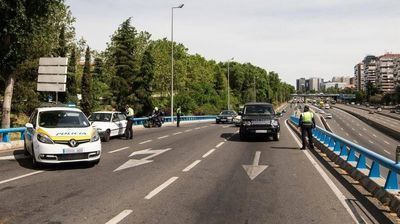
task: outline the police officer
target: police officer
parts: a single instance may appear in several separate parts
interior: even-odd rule
[[[315,124],[314,115],[310,110],[309,112],[309,108],[306,104],[304,107],[304,112],[300,114],[299,125],[301,127],[302,141],[302,148],[300,149],[304,150],[306,147],[306,136],[308,137],[309,145],[310,149],[314,149],[313,142],[312,129],[315,128]]]
[[[180,105],[177,109],[176,113],[177,115],[177,127],[180,127],[181,113],[181,109]]]
[[[133,127],[134,110],[128,105],[127,104],[125,110],[126,108],[127,118],[127,124],[125,132],[125,135],[127,139],[133,139],[133,130],[132,125]]]

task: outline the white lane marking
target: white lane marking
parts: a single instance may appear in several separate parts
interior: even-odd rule
[[[191,129],[187,129],[189,130],[185,130],[184,132],[189,132],[193,130]]]
[[[202,128],[200,127],[197,127],[193,129],[198,130]]]
[[[385,152],[388,154],[392,154],[390,152],[384,149],[384,153]]]
[[[173,133],[173,135],[177,135],[183,133],[181,132],[175,132],[177,133]]]
[[[360,136],[362,136],[362,134],[360,133],[357,134]]]
[[[371,134],[375,137],[378,137],[374,134]]]
[[[350,134],[346,133],[345,132],[346,136],[350,136],[348,135]]]
[[[374,144],[374,142],[370,140],[369,139],[369,143]]]
[[[188,172],[189,171],[199,163],[201,162],[201,160],[197,160],[195,161],[184,169],[183,168],[182,172]]]
[[[389,145],[390,145],[390,143],[384,140],[385,143]]]
[[[222,126],[222,128],[227,128],[231,126],[229,125],[225,125],[227,126]]]
[[[354,131],[356,130],[354,128],[350,128]]]
[[[342,131],[345,131],[343,130],[345,129],[341,128]]]
[[[166,181],[162,184],[156,188],[147,195],[146,194],[145,199],[149,200],[150,199],[156,195],[171,184],[179,178],[177,177],[172,177]]]
[[[329,177],[318,164],[313,158],[310,154],[308,150],[302,150],[303,152],[310,161],[314,167],[322,177],[331,189],[352,218],[356,223],[359,223],[357,219],[353,213],[351,209],[346,202],[347,198],[345,196],[337,187]],[[285,123],[285,124],[292,136],[295,140],[299,147],[301,147],[301,144],[299,140],[290,128],[286,122]]]
[[[0,185],[6,183],[16,180],[26,177],[30,176],[44,172],[45,171],[34,171],[36,172],[32,172],[27,174],[22,175],[12,178],[1,181],[0,180]]]
[[[224,144],[224,142],[221,142],[214,147],[218,148]]]
[[[125,210],[123,211],[113,218],[104,224],[116,224],[123,220],[126,217],[134,211],[131,210]]]
[[[201,157],[204,158],[205,158],[215,151],[216,149],[215,150],[214,148],[210,150]]]
[[[161,139],[169,137],[169,135],[165,135],[165,136],[158,137],[158,139]]]
[[[130,147],[125,147],[121,148],[108,152],[109,153],[113,153],[121,151],[129,148]]]
[[[206,128],[210,126],[206,125],[204,126],[200,127],[202,128]]]
[[[353,143],[354,141],[357,145],[358,143],[358,141],[357,140],[353,140]]]
[[[0,160],[11,160],[24,159],[30,157],[23,154],[15,154],[17,155],[13,155],[0,157]]]
[[[238,130],[234,133],[239,133],[239,130]]]
[[[367,131],[367,129],[365,128],[362,129],[365,131]]]
[[[142,142],[138,143],[140,144],[143,144],[148,143],[153,141],[151,140],[147,140]]]

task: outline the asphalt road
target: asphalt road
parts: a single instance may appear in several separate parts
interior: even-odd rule
[[[144,129],[136,131],[133,140],[115,139],[103,144],[102,160],[98,166],[88,167],[84,164],[74,164],[49,166],[37,171],[31,167],[29,158],[19,158],[18,152],[0,154],[0,223],[171,223],[342,223],[381,223],[385,221],[377,209],[366,207],[336,179],[308,150],[300,151],[299,144],[284,123],[289,113],[281,118],[281,138],[279,142],[263,139],[254,139],[247,142],[240,141],[237,133],[238,129],[231,125],[216,125],[210,122],[202,123],[184,124],[181,128],[167,127],[156,129]],[[16,155],[18,159],[14,160],[12,154]]]

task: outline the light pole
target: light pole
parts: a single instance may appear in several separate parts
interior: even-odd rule
[[[253,78],[254,86],[254,102],[256,102],[256,77],[254,74]]]
[[[174,123],[173,114],[174,116],[173,103],[173,94],[174,96],[173,90],[174,72],[174,59],[173,55],[174,49],[173,32],[173,15],[174,9],[181,8],[185,5],[184,4],[180,4],[180,5],[176,7],[172,7],[171,10],[171,122]]]
[[[228,60],[228,74],[227,87],[228,85],[227,92],[228,92],[227,95],[228,100],[227,105],[228,110],[230,110],[230,86],[229,82],[230,78],[230,72],[229,74],[230,68],[230,61],[234,60],[233,56],[232,58]]]

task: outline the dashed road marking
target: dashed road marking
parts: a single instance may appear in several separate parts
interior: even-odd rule
[[[359,136],[364,136],[360,133],[358,133]]]
[[[153,141],[151,140],[147,140],[139,143],[140,144],[145,144]]]
[[[16,180],[26,177],[38,174],[43,172],[45,171],[34,171],[36,172],[32,172],[27,174],[22,175],[12,178],[1,181],[0,180],[0,185],[6,183]]]
[[[390,152],[384,149],[384,152],[388,154],[392,154]]]
[[[188,172],[189,171],[199,163],[201,162],[201,160],[197,160],[195,161],[184,169],[183,168],[182,172]]]
[[[210,150],[201,157],[204,158],[205,158],[214,152],[216,149],[215,150],[214,148]]]
[[[147,195],[146,194],[145,199],[149,200],[150,199],[159,193],[164,189],[170,185],[178,179],[180,177],[172,177],[166,181],[162,184],[156,188]]]
[[[105,223],[108,224],[116,224],[123,220],[126,217],[134,211],[131,210],[125,210],[123,211],[113,218],[107,222]]]
[[[165,136],[158,137],[158,139],[161,139],[169,137],[169,135],[165,135]]]
[[[374,134],[371,134],[375,137],[378,137]]]
[[[343,128],[339,128],[343,131],[345,130]]]
[[[220,142],[217,146],[216,144],[216,148],[218,148],[224,144],[224,142]]]
[[[385,144],[391,145],[390,144],[390,143],[384,140]]]
[[[349,137],[349,133],[345,133],[347,137],[348,135]]]
[[[374,142],[370,140],[369,139],[369,143],[374,144]]]
[[[129,148],[130,147],[122,147],[124,148],[120,148],[109,152],[107,153],[113,153],[117,152],[122,151]]]
[[[354,128],[350,128],[354,131],[356,130]]]
[[[175,132],[177,133],[173,133],[173,135],[183,134],[181,133],[183,132]]]
[[[198,130],[202,128],[200,127],[197,127],[193,129]]]
[[[189,132],[193,130],[191,129],[187,129],[189,130],[185,130],[184,132]]]

